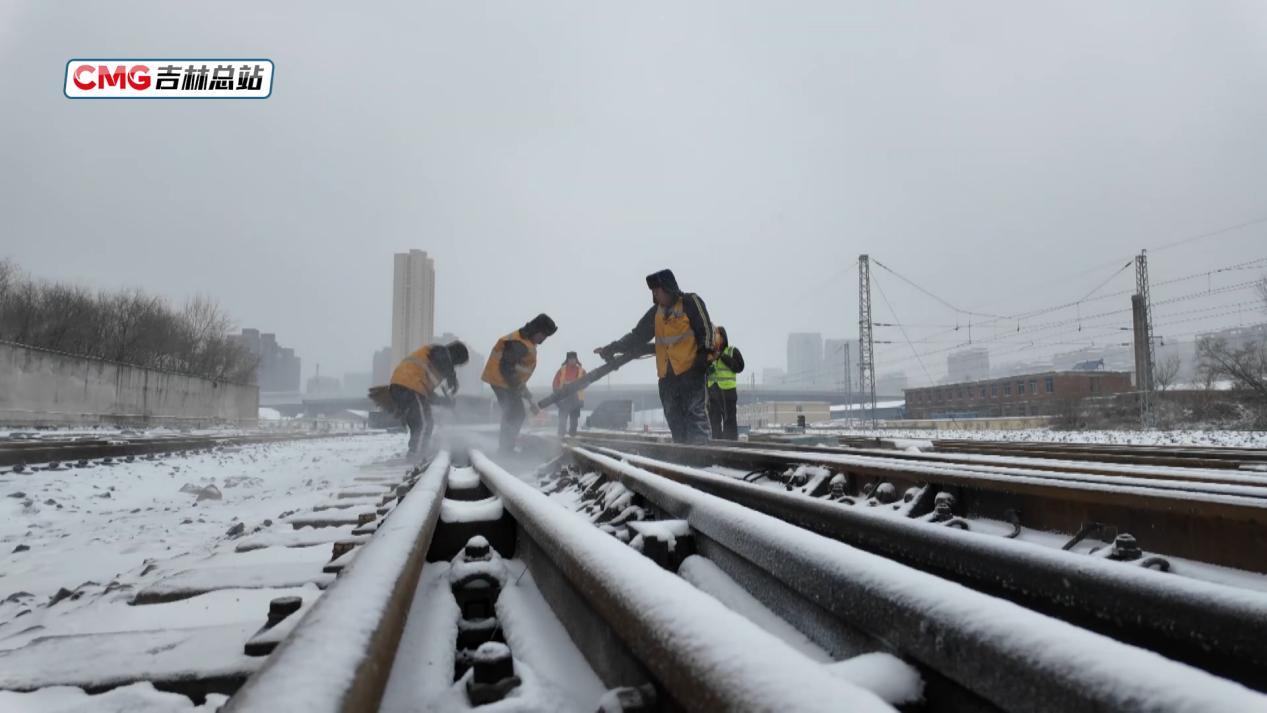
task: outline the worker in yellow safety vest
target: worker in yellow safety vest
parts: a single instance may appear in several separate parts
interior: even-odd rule
[[[704,301],[696,294],[682,292],[671,270],[665,269],[647,276],[646,283],[652,294],[653,305],[626,336],[594,351],[607,361],[616,353],[629,352],[654,340],[659,391],[665,416],[674,441],[691,443],[706,442],[709,438],[705,380],[709,361],[714,357],[714,333]]]
[[[445,345],[425,345],[402,359],[393,372],[389,389],[389,393],[397,414],[405,423],[409,431],[408,451],[410,456],[419,455],[427,447],[434,425],[431,409],[432,394],[437,388],[441,389],[447,398],[458,391],[456,367],[466,363],[469,357],[467,347],[459,340]]]
[[[558,330],[553,320],[545,314],[539,314],[521,328],[498,339],[491,352],[482,375],[482,380],[492,387],[502,412],[499,440],[500,453],[512,453],[520,429],[525,418],[525,403],[534,415],[540,410],[535,403],[527,384],[537,365],[537,347]]]
[[[717,358],[710,363],[707,376],[708,412],[713,440],[737,440],[738,430],[736,418],[737,410],[737,374],[743,372],[745,366],[741,352],[729,343],[727,332],[724,327],[718,325],[715,329],[715,344],[717,351]]]
[[[558,435],[561,439],[566,431],[575,436],[578,427],[580,414],[583,407],[583,397],[584,393],[583,389],[567,397],[560,399],[557,403],[559,415]],[[573,351],[569,351],[563,364],[556,373],[553,380],[553,389],[556,393],[565,386],[580,380],[586,375],[585,369],[581,366],[577,353]]]

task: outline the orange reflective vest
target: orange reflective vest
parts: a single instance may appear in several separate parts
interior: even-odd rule
[[[669,375],[671,365],[673,374],[682,374],[694,366],[698,348],[696,339],[683,305],[683,298],[679,297],[671,308],[658,308],[655,315],[655,349],[658,377],[663,378]]]
[[[557,391],[566,385],[577,381],[584,377],[586,372],[579,364],[573,365],[565,363],[555,374],[553,382],[553,390]],[[576,392],[575,396],[578,400],[583,399],[584,393],[583,389]]]
[[[537,361],[536,352],[536,344],[516,330],[516,331],[499,339],[495,345],[487,361],[481,377],[483,381],[491,385],[503,388],[510,388],[502,374],[500,368],[501,359],[507,344],[512,341],[518,341],[527,347],[527,353],[515,367],[519,385],[526,384],[535,370]]]
[[[431,346],[423,346],[403,359],[393,372],[391,379],[391,384],[399,385],[424,395],[430,394],[440,383],[442,378],[432,365],[429,358]]]

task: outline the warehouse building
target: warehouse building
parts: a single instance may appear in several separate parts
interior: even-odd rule
[[[739,404],[737,410],[737,425],[741,427],[753,428],[806,426],[831,420],[830,403],[824,402],[798,401],[794,402],[778,401]]]
[[[1083,399],[1131,392],[1133,388],[1131,372],[1087,371],[1052,371],[1001,378],[948,384],[905,390],[907,418],[916,419],[955,418],[1049,415],[1059,413],[1062,408]]]

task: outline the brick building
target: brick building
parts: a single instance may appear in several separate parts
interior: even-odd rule
[[[914,419],[1019,416],[1057,414],[1063,405],[1083,399],[1130,392],[1134,389],[1130,372],[1086,371],[1051,371],[1000,378],[940,385],[905,390],[907,417]]]

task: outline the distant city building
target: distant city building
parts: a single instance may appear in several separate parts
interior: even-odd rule
[[[767,367],[762,370],[761,383],[764,385],[783,385],[786,374],[783,369],[775,367]]]
[[[853,346],[853,340],[828,338],[823,343],[823,370],[826,376],[824,384],[836,390],[844,390],[850,382],[850,372],[856,369],[856,351]]]
[[[907,374],[903,371],[897,371],[880,374],[876,380],[876,391],[878,396],[885,397],[897,396],[902,393],[908,384]]]
[[[238,335],[234,335],[233,339],[257,358],[256,382],[261,392],[299,392],[301,378],[301,360],[295,354],[293,349],[281,347],[277,342],[275,333],[261,333],[258,329],[246,328]]]
[[[406,253],[396,253],[394,258],[393,300],[391,352],[393,365],[399,362],[412,351],[432,341],[434,333],[434,313],[435,275],[434,262],[425,251],[411,250]]]
[[[1131,373],[1124,371],[1049,371],[980,381],[956,383],[905,390],[906,411],[908,418],[921,419],[1048,415],[1059,413],[1062,406],[1083,399],[1133,391]]]
[[[827,379],[822,367],[823,349],[821,333],[790,333],[787,340],[787,374],[784,382],[790,385],[812,385],[825,383]]]
[[[989,378],[999,378],[1023,374],[1038,373],[1054,370],[1051,361],[1039,360],[1034,360],[991,365]]]
[[[341,384],[339,379],[334,377],[323,376],[318,373],[307,380],[305,391],[305,396],[310,399],[315,398],[333,398],[341,396]]]
[[[983,380],[990,377],[989,349],[979,346],[960,350],[948,354],[946,358],[947,368],[946,382],[959,382]]]
[[[372,377],[372,372],[349,372],[344,375],[342,382],[342,394],[349,397],[362,397],[366,396],[371,385]]]
[[[1262,343],[1267,340],[1267,323],[1254,325],[1230,328],[1198,334],[1196,338],[1197,344],[1206,339],[1220,339],[1225,341],[1230,348],[1234,350],[1242,348],[1247,345]]]
[[[372,367],[372,378],[374,385],[384,385],[388,384],[395,366],[392,360],[392,348],[389,346],[380,349],[375,352],[373,356]]]

